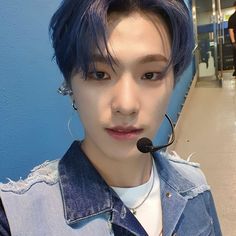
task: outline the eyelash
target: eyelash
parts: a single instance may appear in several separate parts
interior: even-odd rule
[[[147,76],[149,74],[153,74],[151,75],[156,74],[156,79],[145,79],[147,80],[154,81],[161,80],[163,77],[161,72],[150,72],[143,74]]]
[[[97,81],[102,80],[106,80],[110,79],[110,75],[109,77],[108,75],[109,78],[104,78],[106,79],[102,78],[98,78],[97,76],[99,73],[102,74],[100,73],[104,74],[108,74],[102,71],[96,71],[94,72],[89,72],[88,75],[89,80],[90,79],[99,80]]]
[[[109,80],[110,78],[110,76],[105,72],[101,71],[97,71],[95,72],[89,72],[88,74],[88,78],[91,79],[99,81]],[[162,80],[163,78],[163,74],[160,72],[147,72],[149,73],[145,73],[144,76],[142,76],[142,79],[144,80],[148,80],[153,81]],[[143,78],[145,76],[150,75],[151,73],[152,77],[155,73],[156,74],[156,78],[154,79],[147,79]],[[107,75],[108,75],[107,77],[103,78],[99,78],[96,76],[100,74]]]

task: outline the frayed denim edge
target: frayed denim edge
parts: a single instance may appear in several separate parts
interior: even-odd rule
[[[34,168],[25,180],[20,179],[19,181],[14,181],[8,178],[9,182],[5,184],[1,183],[0,184],[0,190],[4,192],[11,192],[17,194],[23,194],[29,190],[32,186],[38,183],[45,183],[49,185],[53,185],[57,183],[59,178],[58,177],[58,164],[59,160],[55,160],[53,161],[46,161],[42,164]]]

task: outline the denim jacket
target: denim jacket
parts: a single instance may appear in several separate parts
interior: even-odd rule
[[[61,160],[46,162],[33,170],[26,180],[21,180],[17,182],[10,181],[8,184],[0,184],[0,194],[10,227],[12,236],[72,236],[76,235],[83,236],[108,236],[110,235],[121,236],[135,235],[146,236],[147,233],[135,217],[124,204],[117,195],[106,183],[93,166],[80,147],[80,143],[75,141]],[[204,176],[200,170],[198,164],[185,161],[175,157],[177,156],[164,153],[154,153],[154,158],[160,179],[160,185],[163,220],[163,236],[169,236],[173,235],[184,236],[221,236],[221,232],[215,208],[211,193]]]

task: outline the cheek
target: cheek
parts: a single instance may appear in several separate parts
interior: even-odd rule
[[[165,107],[165,109],[166,109],[169,103],[170,98],[172,94],[174,83],[174,79],[173,70],[171,70],[167,76],[166,81],[164,88],[164,90],[162,100],[161,102],[163,107]]]
[[[168,105],[170,97],[172,93],[172,88],[173,88],[171,80],[170,80],[165,83],[161,84],[163,85],[161,86],[156,89],[154,88],[146,93],[145,98],[144,104],[148,104],[149,109],[156,113],[159,113],[163,111],[165,112],[166,109]]]
[[[159,89],[154,89],[150,92],[143,97],[145,97],[143,105],[144,114],[148,115],[147,116],[147,119],[149,119],[150,123],[155,124],[159,126],[162,121],[167,109],[169,102],[170,97],[172,93],[172,90],[171,81],[167,82],[169,83],[164,83],[163,86],[159,87]]]
[[[165,99],[162,97],[153,97],[152,100],[152,102],[149,102],[148,105],[144,105],[144,109],[143,114],[146,115],[147,119],[149,120],[152,125],[156,123],[158,126],[160,122],[161,122],[166,111],[167,105],[168,104],[167,99]]]
[[[78,104],[79,109],[78,109],[81,119],[84,124],[90,123],[95,124],[97,120],[103,119],[100,117],[105,115],[105,100],[103,95],[99,93],[96,89],[91,91],[86,89],[86,93],[84,89],[80,89],[80,91],[78,91],[77,95],[74,96],[76,101],[76,104]]]

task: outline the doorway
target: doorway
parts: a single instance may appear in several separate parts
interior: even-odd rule
[[[233,70],[233,57],[232,48],[229,37],[228,29],[228,19],[234,11],[234,7],[233,6],[234,0],[229,1],[213,0],[193,0],[193,16],[195,32],[196,41],[198,45],[196,52],[196,65],[198,69],[198,81],[197,85],[202,85],[217,86],[221,85],[224,74],[227,73],[231,74]]]

